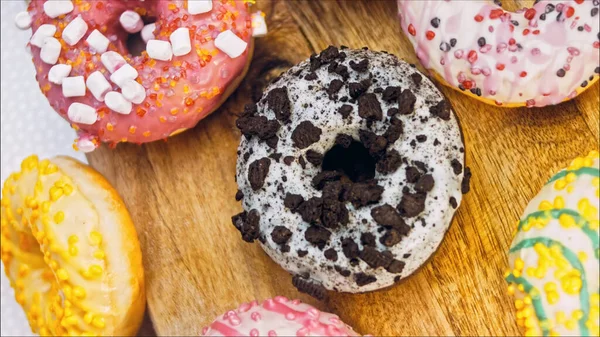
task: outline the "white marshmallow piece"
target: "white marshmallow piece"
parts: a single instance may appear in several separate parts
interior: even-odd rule
[[[53,65],[57,63],[59,57],[61,52],[61,44],[56,38],[52,37],[45,37],[40,53],[40,57],[43,62]]]
[[[45,2],[43,6],[45,14],[51,18],[55,18],[61,15],[67,14],[73,11],[74,7],[72,1],[68,0],[51,0]]]
[[[101,61],[107,70],[111,73],[113,73],[118,69],[123,66],[126,62],[124,58],[118,53],[113,51],[109,51],[104,53],[101,55]]]
[[[30,44],[35,46],[41,48],[44,40],[47,37],[52,37],[56,32],[56,26],[49,24],[43,24],[35,31],[30,40]]]
[[[132,103],[125,99],[122,94],[114,91],[110,91],[112,92],[107,93],[105,97],[105,104],[112,110],[118,113],[127,115],[131,113],[132,107]]]
[[[85,82],[83,76],[76,76],[74,77],[67,77],[63,79],[62,84],[62,92],[65,97],[78,97],[85,96],[86,90]]]
[[[83,37],[86,33],[88,29],[88,26],[81,16],[79,16],[72,20],[65,28],[62,33],[62,38],[68,45],[73,46],[79,42]]]
[[[95,51],[99,53],[103,53],[107,50],[109,43],[109,39],[96,29],[87,37],[86,41],[91,48]]]
[[[89,90],[92,94],[98,101],[103,102],[106,94],[112,90],[112,86],[105,77],[100,71],[96,71],[90,74],[86,80],[86,85]]]
[[[134,80],[138,77],[138,73],[137,70],[130,65],[129,64],[125,64],[117,70],[110,76],[110,80],[114,83],[118,85],[120,87],[122,87],[124,83],[128,80]]]
[[[187,1],[188,7],[188,12],[193,15],[204,13],[211,11],[213,6],[212,1],[213,0],[189,0]]]
[[[225,53],[232,58],[236,58],[240,56],[247,48],[247,43],[230,30],[228,30],[220,33],[214,41],[215,47]]]
[[[170,61],[172,58],[172,49],[171,45],[168,41],[156,40],[149,40],[146,47],[146,50],[150,58],[162,61]]]
[[[155,39],[154,32],[156,28],[156,27],[155,23],[150,23],[152,24],[145,25],[141,31],[141,36],[144,42],[146,43],[150,40],[151,40]]]
[[[70,120],[75,123],[90,125],[96,122],[98,116],[96,110],[92,107],[88,105],[80,103],[75,102],[69,106],[67,114]]]
[[[119,20],[123,28],[129,33],[135,33],[139,32],[144,28],[144,24],[140,16],[137,12],[131,10],[127,10],[121,14]]]
[[[188,28],[181,27],[177,29],[170,35],[170,39],[172,47],[172,51],[174,56],[181,56],[186,55],[191,52],[191,42]]]
[[[144,87],[136,81],[132,80],[127,80],[123,85],[121,89],[123,97],[134,104],[141,104],[146,97],[146,91]]]
[[[77,149],[82,152],[87,153],[94,151],[97,147],[97,145],[95,143],[88,139],[79,139],[77,142]]]
[[[264,15],[261,11],[257,11],[257,12],[252,14],[251,16],[252,28],[252,36],[255,37],[262,37],[266,35],[267,33],[267,26],[265,20]]]
[[[23,11],[18,13],[15,17],[15,24],[19,29],[24,30],[28,29],[31,27],[32,19],[28,12],[27,11]]]
[[[63,84],[62,83],[64,78],[68,77],[72,69],[72,65],[60,64],[55,64],[49,71],[48,76],[48,80],[53,83],[59,85]]]

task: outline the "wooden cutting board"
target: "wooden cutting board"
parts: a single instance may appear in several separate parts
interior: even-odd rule
[[[328,301],[319,303],[300,294],[291,286],[291,277],[267,257],[258,245],[244,243],[229,218],[242,209],[233,197],[237,189],[234,179],[237,145],[241,135],[234,125],[237,113],[258,94],[269,80],[296,63],[332,44],[388,51],[417,64],[412,47],[400,31],[395,1],[259,1],[258,7],[267,14],[269,36],[256,40],[255,56],[248,75],[237,91],[220,109],[193,129],[166,141],[143,145],[123,144],[112,150],[104,147],[89,155],[89,162],[116,186],[132,214],[142,244],[147,284],[149,313],[157,335],[197,335],[212,319],[242,302],[280,295],[300,298],[339,315],[359,332],[377,335],[515,335],[519,333],[515,322],[512,301],[507,295],[503,274],[507,266],[506,257],[514,224],[526,205],[552,173],[565,166],[574,157],[598,148],[599,126],[599,88],[598,84],[573,101],[542,109],[503,109],[483,104],[445,87],[441,88],[448,97],[461,121],[465,137],[467,165],[472,168],[471,192],[467,194],[442,245],[435,256],[418,273],[390,289],[366,294],[331,294]],[[147,321],[139,334],[153,334],[152,325]],[[529,1],[506,6],[531,5]]]

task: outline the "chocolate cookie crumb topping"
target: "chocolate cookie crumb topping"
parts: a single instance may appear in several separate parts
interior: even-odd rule
[[[420,177],[415,186],[416,191],[421,193],[425,193],[430,192],[434,185],[434,179],[432,175],[431,174],[427,174]]]
[[[293,286],[297,288],[299,292],[305,293],[319,300],[324,300],[327,294],[326,289],[321,285],[309,279],[303,277],[299,275],[295,275],[292,279]]]
[[[454,197],[450,197],[449,202],[450,205],[455,209],[456,209],[458,205],[456,199]]]
[[[283,226],[276,226],[273,230],[271,234],[271,237],[274,242],[281,245],[287,243],[290,238],[291,238],[292,234],[292,232],[287,228]]]
[[[355,281],[358,286],[364,286],[377,281],[377,279],[375,276],[364,274],[366,273],[359,273],[355,274]]]
[[[275,113],[276,119],[284,123],[288,123],[291,115],[291,103],[288,96],[287,87],[282,87],[273,89],[268,93],[266,98],[267,104]]]
[[[376,249],[370,246],[365,246],[359,255],[359,258],[368,264],[371,268],[386,267],[390,264],[392,259],[383,254]]]
[[[333,99],[335,94],[340,90],[343,85],[343,83],[342,81],[338,79],[335,79],[331,81],[327,90],[327,92],[329,96],[330,99]]]
[[[358,244],[356,244],[353,240],[348,238],[344,238],[343,240],[342,238],[342,250],[344,255],[349,259],[353,259],[358,257],[359,253],[359,249]]]
[[[382,120],[383,114],[380,104],[375,94],[371,93],[368,93],[360,96],[358,104],[359,105],[358,110],[359,116],[366,119],[377,120]]]
[[[416,96],[408,89],[404,89],[401,93],[398,100],[399,102],[399,114],[403,115],[407,115],[413,113],[414,109],[414,106],[416,102]]]
[[[349,147],[353,140],[354,139],[350,136],[345,134],[339,134],[337,136],[336,135],[335,144],[340,145],[344,148],[348,148]]]
[[[368,59],[363,59],[357,63],[353,61],[350,61],[350,67],[354,70],[358,72],[363,72],[367,70],[368,68]]]
[[[338,260],[338,255],[335,249],[331,248],[330,248],[326,250],[325,249],[324,255],[327,259],[334,262]]]
[[[306,160],[312,164],[316,166],[317,166],[321,165],[324,155],[316,151],[312,150],[308,150],[306,153]]]
[[[305,232],[305,236],[306,240],[312,244],[316,245],[319,249],[323,249],[326,244],[331,236],[331,232],[324,228],[317,226],[310,226]]]
[[[352,112],[353,108],[351,105],[345,104],[344,104],[336,111],[343,116],[342,117],[343,119],[347,118],[350,114]]]
[[[385,88],[382,95],[382,99],[388,102],[392,101],[397,100],[400,95],[401,89],[400,87],[396,86],[390,86],[386,88]]]
[[[247,242],[252,242],[259,237],[259,224],[260,216],[257,210],[254,209],[249,212],[243,212],[236,215],[232,217],[232,222],[235,227],[240,231],[243,240]]]
[[[384,157],[379,161],[377,162],[376,167],[377,171],[383,174],[390,174],[396,171],[400,167],[401,163],[401,159],[400,154],[395,150],[393,149],[388,151]]]
[[[260,159],[253,162],[249,165],[248,176],[248,180],[251,186],[254,191],[259,190],[263,185],[266,177],[269,171],[271,160],[267,157]]]
[[[454,174],[458,175],[463,172],[462,171],[463,167],[459,160],[455,159],[452,159],[451,164],[451,166],[453,170]]]
[[[239,201],[243,199],[244,195],[242,191],[240,190],[239,189],[236,193],[235,198],[236,201]]]
[[[441,100],[439,103],[434,106],[430,107],[430,112],[431,114],[440,118],[443,120],[449,120],[450,118],[450,107],[446,100]]]
[[[374,182],[369,182],[367,183],[357,183],[353,184],[349,192],[348,198],[355,208],[359,208],[371,204],[378,202],[381,198],[384,188],[378,185]]]
[[[296,128],[292,133],[291,137],[295,147],[303,149],[313,144],[319,140],[322,133],[321,128],[315,127],[313,123],[309,121],[302,121]]]
[[[469,167],[466,167],[461,185],[461,192],[464,194],[468,193],[470,190],[470,180],[472,175]]]
[[[293,212],[297,211],[298,207],[304,202],[304,198],[300,195],[288,193],[285,195],[284,202],[284,206],[288,208]]]
[[[288,167],[289,166],[294,162],[295,158],[292,156],[287,156],[283,158],[284,165],[285,163]]]
[[[391,228],[380,238],[380,242],[387,247],[391,247],[395,245],[400,242],[402,238],[402,234],[397,230],[395,228]]]
[[[388,266],[386,269],[388,272],[398,274],[402,272],[404,268],[405,264],[404,262],[397,260],[394,259]]]
[[[384,204],[384,205],[376,207],[371,210],[371,215],[377,224],[381,226],[387,226],[395,228],[403,235],[407,233],[410,229],[410,227],[406,225],[399,212],[392,206],[388,204]]]
[[[399,205],[398,204],[398,209],[400,213],[403,217],[414,217],[420,214],[424,210],[425,204],[426,195],[419,193],[407,193],[403,195],[403,196]]]
[[[422,76],[421,75],[417,73],[414,73],[410,75],[410,76],[413,82],[416,86],[418,86],[420,85],[422,80]]]

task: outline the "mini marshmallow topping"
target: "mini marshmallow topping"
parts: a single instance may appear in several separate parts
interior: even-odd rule
[[[69,120],[75,123],[90,125],[95,123],[98,116],[96,110],[92,107],[88,105],[76,102],[70,105],[67,113]]]
[[[110,42],[109,39],[96,29],[87,37],[86,41],[90,47],[94,50],[99,53],[104,53],[107,49]]]
[[[105,98],[105,102],[108,107],[112,110],[118,113],[123,114],[130,114],[132,107],[132,103],[125,99],[122,94],[117,92],[111,91],[106,94]]]
[[[150,58],[162,61],[170,61],[173,55],[172,50],[171,44],[169,42],[160,40],[151,40],[147,42],[146,50]]]
[[[125,59],[118,53],[113,51],[109,51],[104,53],[101,55],[101,61],[104,66],[110,73],[114,73],[115,71],[126,63]]]
[[[30,44],[35,46],[41,48],[44,40],[46,37],[50,37],[54,35],[56,31],[56,26],[49,24],[43,24],[35,31],[30,40]]]
[[[15,17],[15,24],[19,29],[24,30],[28,29],[31,27],[32,19],[28,12],[24,11],[18,13]]]
[[[172,47],[172,51],[174,56],[180,56],[187,55],[191,50],[191,44],[189,30],[188,28],[181,27],[176,30],[170,35],[170,39]]]
[[[41,49],[40,56],[43,62],[53,65],[57,62],[60,55],[61,49],[61,44],[56,38],[52,37],[45,37],[44,41]]]
[[[64,78],[68,77],[72,69],[72,65],[60,64],[56,64],[49,70],[48,77],[49,81],[55,84],[60,85],[61,85]]]
[[[188,12],[193,15],[199,14],[206,13],[212,10],[212,0],[188,0],[187,3],[188,8]]]
[[[68,0],[55,0],[51,1],[46,1],[43,6],[45,14],[51,18],[55,18],[61,15],[67,14],[73,11],[74,7],[72,1]]]
[[[151,40],[155,39],[154,32],[154,31],[156,28],[156,27],[155,23],[150,23],[152,24],[145,25],[141,31],[141,36],[144,42],[146,43],[150,40]]]
[[[121,88],[122,94],[127,100],[133,103],[138,104],[142,103],[146,97],[146,93],[145,89],[142,85],[137,82],[133,80],[126,80]]]
[[[73,46],[78,43],[88,30],[88,26],[81,16],[78,17],[71,21],[65,28],[62,33],[62,38],[68,45]]]
[[[232,58],[237,58],[245,51],[247,47],[247,43],[230,30],[226,30],[228,31],[221,32],[217,37],[214,42],[214,46]]]
[[[128,80],[133,80],[137,78],[138,77],[138,73],[136,69],[134,68],[129,64],[125,64],[117,70],[110,76],[110,80],[114,83],[118,85],[120,87]]]
[[[86,90],[85,82],[83,76],[75,76],[73,77],[67,77],[63,79],[62,84],[62,92],[65,97],[78,97],[85,96]]]
[[[92,94],[98,101],[103,102],[106,94],[112,90],[112,86],[105,77],[100,71],[96,71],[90,74],[86,80],[86,85]]]
[[[131,10],[127,10],[120,15],[119,21],[124,29],[129,33],[135,33],[139,32],[144,28],[144,24],[140,16],[137,12]]]

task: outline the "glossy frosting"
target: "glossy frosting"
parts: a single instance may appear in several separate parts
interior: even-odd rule
[[[298,300],[292,300],[279,296],[272,299],[268,299],[259,304],[258,301],[242,304],[239,308],[230,311],[219,317],[201,332],[203,336],[358,336],[358,334],[345,324],[335,315],[321,311]]]
[[[420,1],[398,0],[402,28],[414,47],[421,63],[427,68],[435,72],[449,85],[499,105],[538,107],[558,103],[574,97],[597,80],[599,71],[600,15],[598,16],[599,0],[540,1],[531,8],[524,8],[514,13],[506,11],[490,1],[480,1],[424,0]]]
[[[526,335],[541,335],[548,336],[559,335],[598,336],[600,319],[599,268],[599,254],[600,164],[598,151],[593,151],[588,156],[575,159],[568,167],[552,177],[539,193],[528,205],[518,224],[517,233],[509,251],[510,270],[505,277],[509,284],[509,293],[514,294],[518,324],[525,329]]]
[[[38,0],[30,3],[28,10],[33,19],[32,28],[34,33],[41,24],[50,24],[58,27],[55,35],[63,47],[57,64],[70,64],[73,68],[69,76],[87,76],[96,70],[102,72],[108,79],[110,75],[100,60],[100,54],[94,54],[85,41],[88,35],[96,28],[111,41],[108,50],[120,53],[139,73],[137,80],[146,90],[146,99],[140,104],[134,104],[130,115],[124,115],[111,111],[104,102],[99,102],[88,90],[85,96],[65,98],[60,85],[53,84],[48,79],[48,72],[52,66],[43,62],[40,57],[40,48],[30,45],[40,87],[54,109],[68,121],[67,110],[72,103],[79,102],[92,106],[98,113],[98,120],[91,125],[72,123],[81,135],[81,139],[90,140],[97,146],[99,141],[115,143],[124,141],[142,143],[165,138],[178,131],[192,127],[201,119],[217,108],[229,86],[242,74],[248,59],[252,34],[251,19],[246,1],[224,1],[214,0],[212,11],[202,14],[192,15],[188,13],[183,0],[131,1],[90,1],[74,0],[74,11],[52,20],[44,13],[43,2]],[[181,27],[189,28],[192,41],[192,52],[183,56],[174,56],[171,61],[160,61],[149,58],[145,51],[139,56],[134,57],[127,51],[126,40],[128,34],[119,23],[119,16],[126,10],[134,10],[146,18],[156,18],[155,39],[168,41],[171,33]],[[219,33],[229,29],[249,44],[242,56],[231,58],[214,46],[214,40]],[[73,47],[67,45],[61,37],[61,31],[80,14],[89,27],[83,38]],[[120,88],[111,82],[114,91],[120,92]]]

